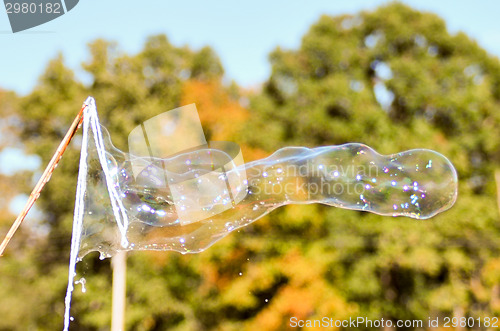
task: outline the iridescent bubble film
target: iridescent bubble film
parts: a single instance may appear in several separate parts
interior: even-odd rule
[[[454,167],[444,156],[431,150],[419,149],[386,156],[379,154],[368,146],[356,143],[315,148],[289,147],[281,149],[267,158],[231,168],[232,158],[225,151],[207,148],[178,155],[169,159],[137,158],[113,148],[106,130],[102,127],[106,163],[117,206],[113,207],[104,172],[93,140],[89,138],[88,172],[84,211],[83,229],[79,256],[97,250],[106,255],[111,255],[118,250],[172,250],[184,253],[194,253],[202,251],[232,231],[247,225],[282,205],[319,203],[331,206],[370,212],[387,216],[405,216],[417,219],[427,219],[451,207],[457,198],[457,176]],[[133,169],[138,163],[143,165],[143,170],[135,176]],[[117,224],[114,209],[126,220]]]
[[[95,101],[90,96],[85,103],[82,146],[78,178],[67,290],[64,330],[69,328],[71,299],[78,260],[91,251],[99,251],[103,259],[120,250],[170,250],[182,253],[194,253],[202,251],[231,232],[249,224],[282,205],[319,203],[331,206],[363,211],[389,216],[405,216],[417,219],[429,218],[451,207],[457,198],[457,176],[454,167],[444,156],[431,150],[419,149],[386,156],[379,154],[368,146],[355,143],[314,148],[288,147],[279,150],[267,158],[244,164],[238,145],[231,143],[208,144],[165,159],[135,156],[115,149],[106,130],[99,123]],[[136,144],[146,141],[138,130]],[[165,139],[164,144],[173,143]]]

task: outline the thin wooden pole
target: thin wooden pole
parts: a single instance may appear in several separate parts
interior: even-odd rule
[[[124,331],[125,325],[125,317],[126,295],[126,263],[127,251],[119,251],[112,259],[113,276],[112,293],[112,314],[111,331]]]
[[[23,209],[14,222],[0,246],[0,256],[2,256],[6,247],[25,218],[31,208],[40,195],[40,193],[45,185],[49,180],[68,145],[82,123],[84,110],[87,106],[84,104],[72,124],[65,136],[61,142],[38,182],[31,193],[27,202]]]
[[[495,178],[496,185],[497,189],[497,206],[500,214],[500,169],[496,169],[494,174]]]
[[[490,303],[490,307],[494,307],[498,305],[500,302],[499,296],[500,292],[500,288],[499,284],[494,284],[491,290]],[[496,169],[495,172],[495,179],[497,190],[497,205],[499,213],[500,215],[500,169]]]

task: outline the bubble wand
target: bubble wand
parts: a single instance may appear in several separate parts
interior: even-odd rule
[[[35,202],[39,197],[41,192],[45,185],[50,179],[61,158],[67,147],[81,125],[82,124],[84,111],[88,104],[84,104],[58,147],[48,165],[31,193],[29,198],[23,209],[14,222],[0,246],[0,256],[2,256],[7,246],[17,230],[22,223]]]

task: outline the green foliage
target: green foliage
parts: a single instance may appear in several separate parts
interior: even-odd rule
[[[343,290],[345,299],[358,305],[357,315],[375,318],[410,319],[425,319],[430,315],[463,314],[473,316],[498,312],[498,306],[488,306],[488,298],[494,300],[497,288],[480,282],[480,273],[486,262],[498,254],[499,230],[493,171],[498,163],[500,117],[498,89],[500,63],[463,34],[451,35],[446,31],[444,22],[435,15],[420,13],[400,4],[393,4],[371,12],[364,12],[356,16],[322,17],[303,38],[298,50],[277,49],[271,54],[272,74],[262,93],[252,99],[251,127],[270,135],[248,134],[247,140],[252,146],[272,150],[291,144],[311,146],[338,144],[353,141],[365,143],[386,154],[414,148],[429,148],[443,153],[456,165],[461,183],[458,202],[453,209],[429,221],[417,222],[335,210],[325,209],[328,236],[324,240],[339,249],[339,260],[335,267],[345,268],[342,274],[334,278],[334,284]],[[377,86],[383,86],[394,98],[388,106],[377,101]]]
[[[127,328],[133,330],[287,330],[290,317],[307,318],[363,316],[374,319],[425,319],[429,316],[491,316],[500,314],[499,224],[493,172],[499,163],[500,63],[463,34],[449,35],[441,18],[396,3],[354,16],[322,17],[309,29],[297,50],[276,49],[270,56],[273,72],[260,91],[250,96],[249,117],[235,101],[244,93],[235,86],[225,87],[222,83],[223,67],[210,47],[198,51],[171,45],[164,35],[150,37],[137,55],[122,54],[115,44],[99,39],[89,45],[90,60],[82,65],[93,80],[90,87],[77,82],[60,55],[49,64],[33,93],[21,99],[11,95],[0,99],[2,112],[16,108],[25,145],[46,163],[87,95],[97,98],[100,119],[109,130],[116,146],[125,150],[129,131],[146,119],[183,104],[196,102],[208,136],[223,140],[243,139],[251,159],[289,145],[313,146],[363,142],[386,154],[414,148],[432,148],[449,157],[459,171],[460,187],[458,203],[452,209],[428,221],[393,218],[314,205],[285,207],[224,239],[201,254],[186,256],[175,253],[135,252],[129,256],[127,279]],[[69,149],[37,204],[44,213],[43,223],[49,227],[48,236],[38,236],[30,245],[29,234],[19,233],[15,240],[25,244],[10,250],[0,265],[0,330],[25,329],[51,330],[61,328],[79,147],[76,141]],[[87,293],[74,293],[73,330],[107,330],[110,322],[111,298],[111,273],[109,261],[101,261],[92,253],[77,268],[87,279]],[[385,91],[386,103],[376,91]]]

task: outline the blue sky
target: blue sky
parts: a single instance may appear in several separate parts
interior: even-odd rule
[[[258,85],[268,76],[270,69],[267,59],[268,53],[278,45],[288,48],[298,47],[302,34],[324,13],[334,15],[372,9],[388,1],[378,0],[354,0],[264,1],[240,2],[224,0],[210,1],[178,1],[154,0],[131,1],[107,0],[96,1],[80,0],[79,4],[67,14],[51,22],[24,32],[12,34],[5,11],[0,11],[0,88],[14,90],[21,94],[26,94],[32,89],[48,61],[60,51],[64,54],[67,65],[76,71],[78,76],[85,81],[85,76],[79,67],[88,57],[86,44],[99,37],[117,41],[123,51],[135,53],[139,51],[148,35],[164,32],[175,45],[187,44],[196,49],[208,44],[217,51],[225,68],[227,77],[246,87]],[[500,55],[500,1],[488,0],[479,1],[423,0],[410,0],[404,2],[415,8],[435,12],[444,18],[451,32],[464,31],[476,40],[492,54]]]

